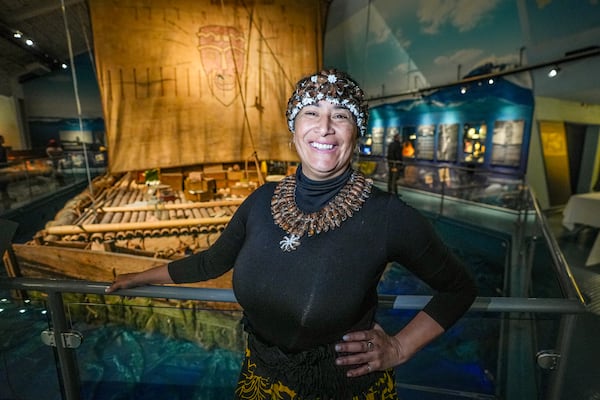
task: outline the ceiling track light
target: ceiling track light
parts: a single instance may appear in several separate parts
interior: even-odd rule
[[[38,77],[40,72],[44,73],[61,68],[61,64],[56,57],[54,57],[39,47],[38,43],[31,38],[23,31],[5,25],[0,20],[0,38],[5,40],[12,45],[18,47],[22,50],[26,51],[33,59],[29,64],[33,70],[27,70],[18,77],[19,82],[23,82],[33,77]]]
[[[549,70],[548,75],[549,78],[553,78],[557,76],[560,72],[560,68],[555,66],[556,67],[553,67]]]

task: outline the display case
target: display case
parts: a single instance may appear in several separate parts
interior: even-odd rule
[[[416,144],[417,140],[416,127],[411,125],[402,127],[402,140],[403,148],[402,152],[404,160],[415,159],[416,155]]]
[[[524,120],[507,120],[503,121],[499,120],[494,122],[494,129],[492,137],[492,164],[504,166],[518,166],[521,161],[521,151],[523,143]]]
[[[387,155],[387,146],[392,142],[395,135],[400,135],[401,133],[400,128],[396,126],[391,126],[393,127],[388,127],[386,131],[386,157]]]
[[[372,155],[385,156],[384,140],[385,128],[383,127],[372,128],[370,150]]]
[[[463,124],[463,144],[461,161],[466,163],[483,164],[485,160],[487,129],[486,123],[480,122],[472,122]]]
[[[455,162],[457,158],[458,143],[459,123],[448,123],[446,124],[440,124],[438,128],[437,155],[436,153],[437,159],[439,161]]]
[[[422,160],[434,160],[434,143],[435,125],[419,125],[417,130],[416,147],[416,151],[415,158]]]

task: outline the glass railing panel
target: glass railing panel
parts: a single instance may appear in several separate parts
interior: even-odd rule
[[[419,399],[443,399],[492,398],[497,388],[497,367],[500,320],[491,316],[480,318],[465,317],[442,336],[424,348],[405,364],[396,367],[396,377],[400,398],[404,400]],[[377,316],[378,321],[387,332],[395,332],[401,329],[415,313],[415,311],[393,310],[379,310]]]
[[[531,282],[528,284],[530,297],[545,298],[562,298],[566,296],[561,287],[555,268],[552,257],[552,253],[548,244],[541,237],[537,236],[529,240],[528,246],[531,246],[530,254],[531,264],[531,276],[527,279]]]
[[[553,371],[542,370],[536,363],[537,351],[556,348],[559,333],[561,314],[527,314],[512,315],[501,313],[469,313],[443,335],[420,351],[407,363],[396,368],[397,380],[400,398],[404,400],[485,399],[537,399],[548,398],[548,390],[552,387]],[[394,332],[402,328],[415,313],[414,311],[392,310],[379,310],[377,318],[387,332]]]
[[[40,399],[57,400],[62,398],[54,352],[53,348],[44,344],[41,338],[42,332],[49,330],[49,318],[44,302],[37,300],[16,300],[8,290],[0,289],[0,337],[2,338],[0,346],[0,398],[5,399],[34,400]]]
[[[85,340],[77,350],[77,360],[80,372],[82,399],[119,398],[163,399],[170,398],[209,399],[231,398],[237,381],[245,346],[244,335],[240,322],[242,314],[236,304],[214,303],[210,305],[221,309],[207,308],[207,302],[180,301],[140,298],[122,298],[118,296],[85,296],[65,295],[71,326],[84,336]]]
[[[457,220],[448,218],[436,218],[433,222],[436,231],[445,243],[465,264],[475,281],[478,289],[478,295],[488,297],[507,296],[507,286],[506,267],[510,263],[511,247],[511,234],[501,229],[493,230],[484,226],[461,222]]]
[[[108,395],[137,396],[141,398],[158,399],[177,395],[197,399],[228,398],[234,389],[243,355],[244,341],[239,322],[242,314],[238,311],[220,311],[206,308],[182,309],[182,304],[149,305],[150,299],[122,299],[110,295],[104,304],[88,297],[86,301],[69,303],[68,310],[73,328],[81,332],[85,339],[77,353],[82,385],[82,399],[103,398]],[[537,351],[548,349],[556,349],[560,327],[560,314],[531,314],[469,313],[440,338],[417,354],[410,362],[397,368],[397,380],[402,399],[440,399],[495,398],[520,399],[524,392],[537,398],[551,387],[552,374],[539,368],[535,363]],[[382,309],[378,311],[377,319],[388,332],[398,331],[416,311]]]
[[[415,190],[427,192],[441,196],[513,210],[520,210],[527,207],[527,191],[522,178],[514,172],[488,171],[466,166],[434,164],[408,160],[404,164],[404,170],[397,183],[401,190]],[[354,160],[353,166],[378,183],[387,190],[388,168],[386,159],[379,156],[366,156],[362,155]]]
[[[0,184],[5,185],[6,191],[0,194],[0,213],[24,206],[29,203],[57,191],[66,186],[81,182],[93,177],[105,173],[106,169],[106,164],[103,160],[104,155],[97,152],[88,152],[87,156],[90,167],[86,169],[84,156],[80,154],[68,154],[54,162],[48,158],[36,158],[16,160],[0,168]]]
[[[459,204],[445,197],[443,213],[435,213],[435,206],[430,207],[424,206],[431,197],[403,192],[402,197],[407,203],[418,209],[429,218],[437,232],[454,253],[463,260],[475,279],[481,296],[501,296],[554,298],[573,297],[570,290],[565,289],[574,285],[569,276],[568,266],[560,264],[560,255],[557,256],[557,246],[543,233],[542,225],[546,222],[537,214],[535,209],[525,209],[518,212],[505,212],[497,207],[493,209],[479,203]],[[399,268],[389,268],[380,287],[385,294],[430,294],[410,273]],[[409,292],[403,292],[407,287]]]
[[[510,234],[498,232],[445,218],[434,218],[432,222],[436,231],[454,254],[462,260],[476,282],[480,296],[496,297],[506,295],[507,280],[506,273],[506,267],[510,261]],[[430,288],[426,285],[413,274],[397,263],[393,263],[388,266],[378,286],[379,294],[396,295],[429,295],[433,293]]]

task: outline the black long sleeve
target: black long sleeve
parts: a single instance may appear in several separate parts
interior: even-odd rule
[[[219,238],[210,249],[187,258],[170,263],[169,272],[174,282],[186,282],[210,279],[234,267],[233,282],[235,294],[254,330],[267,341],[287,350],[302,350],[315,345],[335,342],[350,330],[371,328],[377,305],[377,285],[387,264],[394,260],[406,267],[436,291],[424,310],[442,326],[447,329],[460,318],[474,300],[476,290],[473,282],[462,264],[441,241],[426,218],[399,199],[375,188],[359,212],[342,223],[340,228],[309,237],[303,236],[297,249],[290,252],[281,251],[280,242],[288,234],[274,224],[270,211],[270,204],[275,184],[267,183],[259,188],[244,202]]]

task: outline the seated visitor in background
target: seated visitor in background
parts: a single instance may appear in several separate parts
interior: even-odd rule
[[[64,153],[63,148],[59,145],[55,139],[50,139],[46,149],[46,153],[50,160],[53,168],[53,174],[59,183],[59,184],[64,185],[64,177],[62,172],[63,162],[63,157]]]

